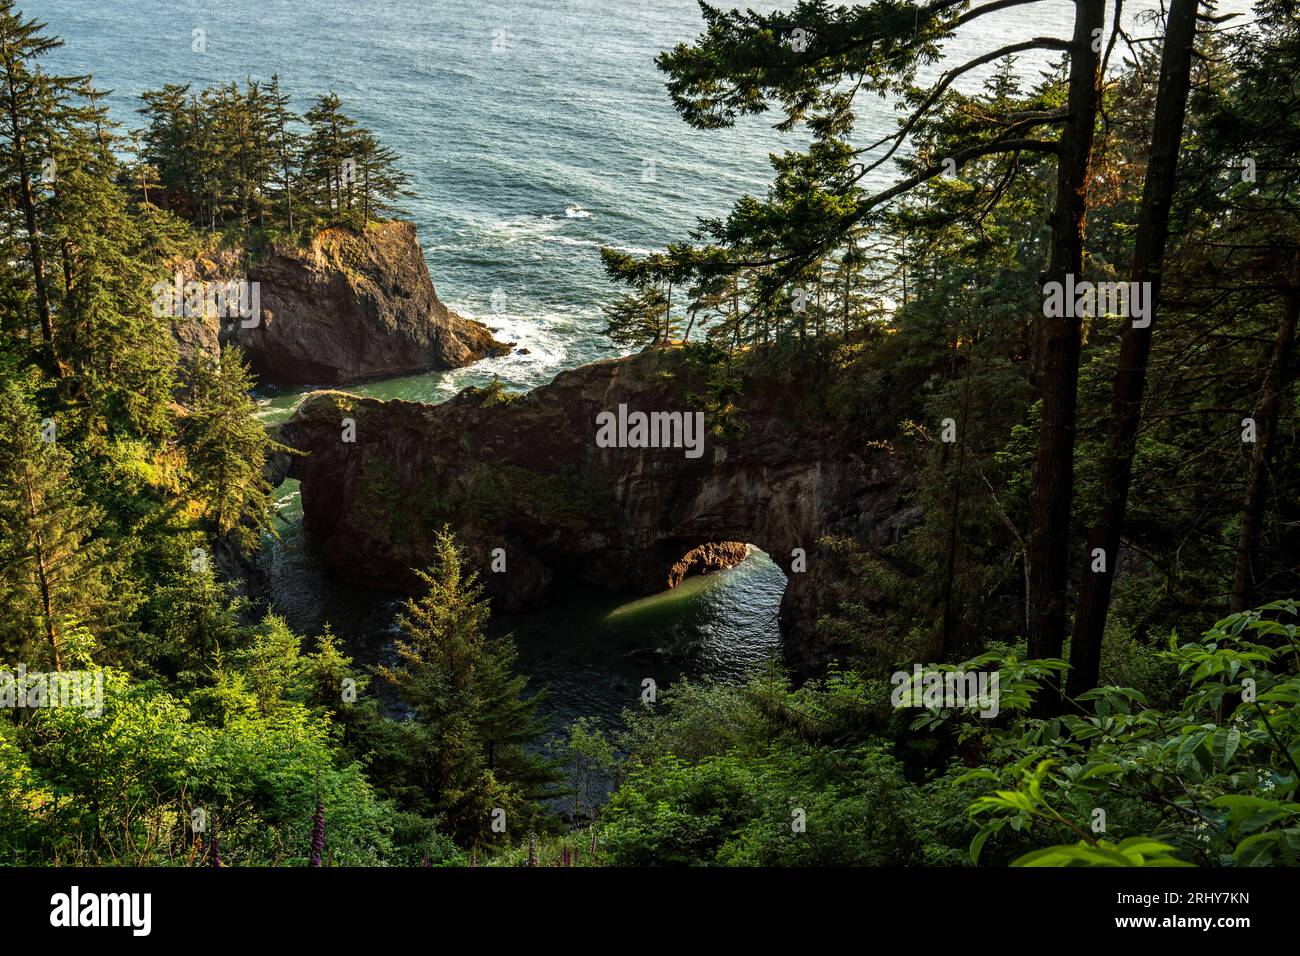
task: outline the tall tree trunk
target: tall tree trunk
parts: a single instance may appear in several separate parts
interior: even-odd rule
[[[1253,602],[1269,473],[1280,408],[1290,380],[1290,365],[1300,308],[1300,253],[1296,253],[1291,268],[1290,282],[1285,294],[1282,317],[1277,332],[1261,396],[1253,414],[1256,430],[1256,440],[1251,459],[1242,506],[1239,536],[1236,551],[1236,563],[1231,599],[1231,611],[1245,611]]]
[[[946,661],[954,648],[954,613],[953,603],[959,539],[959,524],[961,512],[966,453],[967,427],[970,407],[969,388],[964,390],[959,432],[957,436],[958,448],[956,476],[953,482],[949,521],[946,559],[942,599],[942,642],[938,650],[938,660]],[[967,369],[967,386],[970,373]]]
[[[1072,698],[1097,685],[1102,645],[1123,527],[1150,350],[1161,284],[1161,276],[1189,90],[1192,55],[1199,0],[1172,0],[1168,15],[1147,169],[1131,270],[1132,282],[1149,284],[1149,322],[1141,329],[1130,320],[1124,328],[1113,389],[1109,442],[1101,465],[1101,509],[1086,546],[1081,592],[1072,635],[1068,692]],[[1098,548],[1104,556],[1104,571],[1091,571],[1092,556]]]
[[[1041,387],[1043,409],[1030,515],[1030,572],[1028,653],[1031,658],[1060,657],[1065,633],[1070,519],[1073,488],[1073,462],[1081,324],[1078,316],[1066,316],[1044,319],[1044,372]],[[1067,120],[1061,133],[1049,265],[1046,281],[1065,284],[1067,275],[1081,276],[1089,167],[1099,99],[1100,55],[1093,34],[1104,26],[1104,0],[1076,0],[1076,19],[1071,45]],[[1039,699],[1039,710],[1048,714],[1059,710],[1060,696],[1058,688],[1047,688]]]
[[[18,199],[22,209],[27,234],[29,254],[32,264],[35,298],[45,352],[45,364],[50,375],[55,378],[61,374],[54,342],[51,310],[47,291],[41,231],[38,219],[27,154],[26,133],[23,125],[14,73],[11,67],[6,69],[7,112],[10,124],[14,155],[19,175]],[[7,48],[5,54],[7,60],[10,53]]]
[[[33,529],[33,543],[36,575],[41,601],[47,639],[50,645],[56,672],[62,670],[58,639],[54,622],[51,593],[49,561],[42,536],[38,528]],[[28,512],[35,526],[39,512],[30,476],[24,482],[28,506]]]
[[[665,314],[664,343],[667,345],[671,344],[671,316],[672,282],[670,281],[667,286],[667,292]]]

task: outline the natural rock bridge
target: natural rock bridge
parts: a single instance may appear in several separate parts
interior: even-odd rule
[[[490,389],[468,389],[441,405],[365,399],[334,391],[312,393],[281,431],[281,439],[308,454],[292,459],[287,473],[300,479],[305,527],[319,544],[334,574],[359,584],[404,590],[416,583],[410,569],[428,565],[433,532],[447,522],[477,567],[496,605],[512,611],[544,602],[552,579],[566,575],[609,588],[648,594],[674,585],[689,573],[729,566],[744,556],[743,541],[765,550],[788,574],[781,615],[789,662],[806,673],[822,665],[835,650],[814,626],[827,601],[860,591],[863,583],[837,579],[818,542],[824,535],[851,536],[865,543],[883,544],[898,534],[903,474],[893,452],[885,443],[851,441],[816,416],[798,386],[750,379],[721,436],[712,430],[725,422],[715,413],[706,413],[707,436],[700,457],[688,457],[681,448],[598,447],[597,416],[624,404],[633,411],[693,411],[691,396],[706,393],[679,350],[650,349],[636,355],[593,363],[561,374],[551,383],[514,398]],[[490,571],[494,550],[504,548],[505,572]],[[345,418],[354,423],[354,441],[344,441]]]

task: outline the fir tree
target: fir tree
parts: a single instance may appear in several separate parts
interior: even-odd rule
[[[196,135],[193,126],[193,115],[189,107],[189,84],[166,84],[159,90],[140,94],[144,105],[136,110],[148,121],[140,137],[140,160],[157,170],[158,184],[164,195],[155,200],[157,204],[173,210],[194,222],[198,212],[193,207],[198,185],[195,164]]]
[[[377,671],[414,715],[403,727],[405,743],[401,758],[405,789],[416,810],[442,814],[455,835],[470,842],[488,834],[492,808],[505,808],[508,814],[526,811],[525,798],[537,795],[536,788],[554,779],[552,771],[523,748],[537,740],[540,730],[536,715],[539,697],[524,697],[526,679],[512,672],[517,653],[512,639],[487,635],[489,609],[476,573],[466,573],[452,534],[445,527],[435,538],[433,567],[416,573],[428,589],[420,598],[408,600],[398,621],[402,636],[396,643],[398,664]]]
[[[356,137],[355,159],[361,191],[361,202],[360,215],[363,228],[371,219],[400,211],[395,204],[401,197],[415,195],[405,187],[409,179],[397,167],[397,156],[395,152],[380,145],[368,130],[360,130]]]
[[[34,19],[25,19],[11,0],[0,0],[0,182],[9,206],[19,214],[25,236],[3,252],[13,254],[21,246],[20,260],[24,265],[24,287],[40,327],[41,347],[37,355],[46,371],[56,378],[61,372],[55,342],[51,265],[50,217],[44,187],[51,177],[58,177],[58,156],[69,114],[86,86],[87,77],[53,75],[39,68],[38,59],[62,45],[62,40],[45,35],[46,25]]]
[[[57,670],[64,666],[64,634],[80,625],[99,627],[108,621],[107,590],[110,560],[107,541],[93,537],[101,512],[85,500],[72,475],[72,457],[57,441],[57,423],[53,423],[53,442],[49,431],[16,381],[0,382],[0,633],[6,654],[47,656]]]
[[[262,476],[268,453],[284,448],[271,440],[255,415],[256,407],[249,395],[253,380],[238,350],[229,345],[222,351],[220,364],[200,367],[195,374],[193,406],[181,432],[188,466],[191,493],[199,500],[207,530],[217,536],[231,535],[244,550],[256,549],[260,530],[269,525],[272,489]]]
[[[304,177],[326,222],[346,221],[357,190],[356,178],[357,124],[342,111],[340,98],[332,92],[319,97],[312,109],[304,115],[310,131],[304,143]]]
[[[269,143],[274,155],[275,166],[273,182],[268,186],[273,205],[282,215],[282,220],[291,234],[294,229],[294,188],[301,137],[292,127],[299,119],[288,108],[289,96],[281,91],[279,73],[273,74],[270,86],[265,95],[269,133]]]

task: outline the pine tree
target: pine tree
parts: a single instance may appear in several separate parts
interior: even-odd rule
[[[292,128],[299,118],[288,109],[289,96],[281,91],[279,73],[272,75],[270,87],[266,93],[267,117],[270,129],[269,143],[275,159],[275,174],[269,186],[273,204],[280,213],[287,229],[292,233],[294,229],[294,189],[301,138]]]
[[[1161,279],[1190,86],[1199,0],[1171,0],[1146,176],[1132,266],[1132,283],[1145,283],[1152,291],[1146,328],[1127,323],[1122,338],[1113,393],[1110,442],[1102,460],[1102,506],[1084,552],[1090,556],[1098,549],[1109,559],[1105,571],[1084,573],[1071,642],[1071,669],[1068,682],[1069,696],[1076,698],[1098,684],[1103,639],[1131,482],[1155,317],[1160,303]]]
[[[221,143],[221,152],[226,161],[222,170],[224,187],[233,198],[234,207],[239,216],[240,238],[246,237],[257,204],[260,181],[258,175],[258,156],[265,145],[259,135],[255,101],[256,93],[251,83],[246,93],[241,91],[237,83],[232,82],[219,90],[213,117],[214,132]]]
[[[306,224],[339,224],[361,229],[372,220],[399,213],[400,198],[411,196],[407,176],[398,169],[398,157],[344,112],[337,94],[321,95],[304,117],[308,128],[304,133],[276,74],[267,85],[247,79],[242,89],[236,82],[191,93],[189,86],[171,85],[140,95],[144,105],[136,110],[147,119],[131,170],[132,186],[146,196],[157,180],[166,195],[163,204],[213,233],[227,226],[227,216],[237,219],[239,238],[247,250],[254,226],[260,230],[282,226],[292,233]]]
[[[59,319],[55,342],[66,367],[67,387],[117,431],[165,438],[171,433],[168,410],[176,361],[175,346],[166,326],[152,320],[148,292],[156,274],[156,263],[148,254],[122,188],[116,183],[120,170],[112,148],[111,125],[96,107],[81,110],[77,123],[64,129],[56,157],[59,173],[47,200],[51,221],[50,235],[63,280],[53,288]]]
[[[0,646],[6,654],[47,656],[57,671],[64,665],[63,636],[78,625],[100,629],[108,620],[107,595],[110,561],[107,541],[93,537],[101,512],[85,501],[72,475],[72,457],[57,441],[47,441],[39,415],[18,384],[13,380],[0,383]]]
[[[443,814],[453,833],[468,842],[488,833],[492,807],[523,810],[530,790],[554,779],[548,767],[522,749],[538,739],[537,697],[524,697],[526,679],[513,674],[516,650],[512,639],[488,637],[489,609],[475,572],[466,574],[453,535],[445,527],[435,538],[433,566],[417,574],[428,590],[419,598],[408,600],[398,621],[402,636],[396,643],[398,665],[377,670],[414,715],[407,725],[403,761],[408,792],[418,793],[416,809]]]
[[[268,453],[284,448],[271,440],[255,415],[256,406],[248,393],[254,382],[238,350],[231,345],[222,350],[220,364],[200,367],[195,373],[193,406],[182,428],[182,443],[190,476],[190,492],[200,503],[207,532],[219,536],[231,535],[244,550],[256,550],[260,530],[269,526],[273,490],[262,475]]]
[[[138,192],[139,200],[145,204],[156,204],[158,190],[161,184],[158,169],[147,160],[143,141],[144,131],[136,128],[129,133],[132,160],[124,166],[124,170],[129,186]],[[151,190],[155,193],[151,199]]]
[[[356,178],[357,124],[342,111],[340,98],[332,92],[318,97],[315,106],[304,115],[310,129],[304,145],[304,175],[318,208],[318,215],[327,222],[342,222],[348,219],[357,189]]]
[[[396,167],[398,157],[394,151],[380,145],[368,130],[359,130],[355,139],[355,163],[361,191],[360,221],[363,227],[372,219],[400,211],[395,204],[401,197],[414,195],[406,186],[409,178]]]
[[[625,347],[633,347],[649,343],[672,342],[675,331],[672,312],[674,286],[682,287],[693,274],[691,268],[675,259],[676,247],[670,247],[668,255],[656,253],[639,260],[625,253],[606,248],[601,250],[602,265],[610,278],[631,287],[632,293],[623,295],[603,310],[607,320],[606,334]],[[705,273],[701,279],[703,289],[711,273]],[[704,307],[699,304],[692,306],[688,304],[688,311]]]
[[[228,123],[239,123],[239,105],[233,102],[230,87],[207,88],[196,96],[191,95],[190,110],[196,137],[195,143],[198,192],[207,207],[203,221],[211,233],[226,225],[226,217],[240,210],[240,191],[246,184],[240,183],[237,169],[239,152],[243,149],[243,141],[227,132]],[[233,97],[238,100],[238,88],[234,87]]]
[[[189,102],[189,84],[167,84],[157,91],[147,91],[140,95],[144,105],[137,110],[148,122],[141,134],[139,161],[155,168],[162,195],[154,200],[157,205],[170,209],[193,222],[197,222],[198,212],[193,206],[198,189],[196,162],[196,132],[193,127],[193,116]]]
[[[663,327],[667,301],[662,292],[655,288],[646,288],[633,293],[620,294],[613,302],[601,307],[606,319],[605,333],[619,346],[634,347],[660,341],[664,333]]]
[[[46,25],[34,19],[24,19],[11,0],[0,0],[0,184],[10,207],[20,215],[25,236],[22,242],[27,284],[43,343],[38,356],[47,373],[56,378],[61,372],[55,343],[49,214],[43,188],[49,175],[58,176],[57,158],[71,102],[79,100],[89,78],[53,75],[40,69],[36,61],[62,44],[62,40],[44,35]]]

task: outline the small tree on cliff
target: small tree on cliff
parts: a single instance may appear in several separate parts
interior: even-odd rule
[[[407,178],[397,167],[397,156],[393,151],[382,146],[371,133],[346,114],[337,95],[330,93],[318,98],[315,105],[305,115],[310,130],[303,147],[303,175],[321,218],[363,228],[370,219],[397,210],[395,204],[401,197],[414,195],[406,188]]]
[[[664,317],[667,303],[665,297],[658,289],[648,288],[632,293],[621,294],[612,302],[602,308],[607,321],[605,332],[617,345],[633,348],[649,343],[659,342],[664,335]]]
[[[199,222],[198,193],[200,186],[198,181],[197,132],[194,127],[189,84],[165,84],[161,89],[142,93],[139,98],[144,104],[135,111],[145,118],[146,124],[139,135],[138,160],[157,171],[157,190],[151,199],[155,204],[165,207],[195,223]]]
[[[294,186],[298,174],[296,163],[302,137],[292,128],[299,118],[289,110],[289,96],[281,90],[279,74],[273,74],[270,85],[265,92],[270,132],[270,144],[275,156],[275,175],[268,187],[276,208],[290,233],[294,231]]]
[[[342,219],[350,208],[355,190],[355,171],[354,144],[357,132],[356,123],[342,111],[340,98],[332,92],[318,98],[314,106],[304,115],[310,129],[303,148],[303,176],[319,215],[325,220]]]
[[[519,817],[557,776],[549,765],[523,748],[538,739],[541,729],[536,712],[540,697],[524,697],[526,679],[512,673],[517,651],[510,637],[488,637],[489,608],[475,573],[466,574],[453,535],[446,527],[435,537],[433,566],[417,574],[428,590],[421,598],[408,600],[398,622],[404,636],[395,643],[399,665],[377,669],[414,716],[401,726],[397,771],[401,779],[395,788],[412,810],[429,816],[440,815],[461,844],[477,843],[490,836],[493,808],[505,808],[510,833],[518,830]]]
[[[355,173],[360,191],[359,210],[354,210],[354,216],[359,211],[362,227],[373,218],[401,212],[396,204],[401,197],[409,197],[415,194],[405,187],[409,178],[397,168],[397,153],[381,145],[369,131],[361,130],[356,137],[355,162]]]

